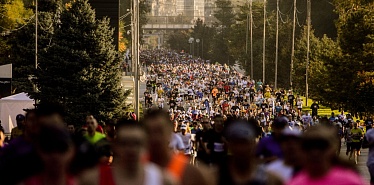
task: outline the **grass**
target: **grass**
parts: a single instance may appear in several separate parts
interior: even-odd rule
[[[331,108],[324,105],[319,105],[320,108],[318,110],[318,115],[321,116],[331,116],[331,114],[333,111],[335,115],[339,115],[340,114],[339,110],[332,110]],[[303,109],[301,110],[305,111],[309,111],[311,114],[311,110],[312,111],[310,107],[313,103],[313,100],[312,99],[308,99],[308,106],[306,106],[306,98],[301,96],[300,97],[302,98],[303,102],[304,106],[303,104]]]

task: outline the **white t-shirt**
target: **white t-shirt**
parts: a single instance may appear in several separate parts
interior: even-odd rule
[[[184,136],[182,133],[178,133],[178,134],[182,139],[183,143],[185,147],[184,154],[191,154],[191,134],[187,133]]]
[[[266,171],[273,174],[277,176],[285,183],[289,182],[291,180],[294,169],[290,167],[286,165],[285,165],[283,160],[278,159],[270,163],[265,166]]]
[[[171,137],[170,143],[169,144],[169,148],[170,148],[175,151],[178,152],[176,151],[184,150],[185,148],[185,146],[184,146],[182,138],[181,139],[180,135],[173,133]]]

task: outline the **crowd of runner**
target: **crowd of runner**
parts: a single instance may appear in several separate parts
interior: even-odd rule
[[[39,104],[36,109],[27,110],[26,115],[16,115],[17,127],[12,130],[10,140],[5,141],[4,130],[0,129],[0,184],[11,185],[15,184],[36,185],[118,185],[122,184],[141,185],[181,184],[186,185],[265,185],[269,184],[314,185],[334,184],[341,185],[360,185],[367,184],[360,175],[355,165],[362,146],[369,148],[368,170],[374,176],[374,137],[373,120],[369,118],[362,124],[355,122],[349,114],[328,117],[318,117],[319,106],[316,102],[311,105],[311,114],[303,111],[303,102],[300,97],[285,89],[274,89],[270,86],[239,73],[234,68],[191,57],[186,54],[163,50],[142,51],[141,58],[147,69],[147,89],[144,93],[144,116],[139,122],[133,114],[121,119],[107,121],[103,124],[99,124],[94,115],[86,115],[84,126],[78,127],[72,123],[65,123],[66,114],[61,106],[54,104]],[[339,157],[340,147],[345,144],[350,161],[345,161]]]

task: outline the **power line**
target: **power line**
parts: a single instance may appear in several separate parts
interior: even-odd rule
[[[10,34],[12,32],[17,31],[23,28],[31,22],[35,16],[35,13],[34,15],[30,17],[28,21],[23,25],[17,28],[13,29],[6,28],[1,26],[0,27],[1,28],[5,30],[7,30],[1,34],[3,35]]]
[[[299,20],[297,14],[296,15],[296,21],[298,26],[301,27],[303,26],[301,24],[300,26]]]

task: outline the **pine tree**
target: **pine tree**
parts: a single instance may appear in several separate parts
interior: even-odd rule
[[[109,28],[109,19],[97,20],[95,17],[95,13],[89,4],[87,0],[77,0],[72,2],[70,7],[66,7],[61,14],[60,24],[56,26],[56,30],[52,39],[53,42],[49,49],[40,54],[43,60],[35,74],[38,91],[34,96],[40,103],[47,102],[57,102],[63,104],[68,111],[68,121],[78,124],[83,121],[86,114],[92,114],[100,120],[110,119],[116,116],[121,116],[123,108],[125,108],[125,93],[121,87],[120,83],[121,75],[119,67],[119,60],[113,42],[113,29]]]

